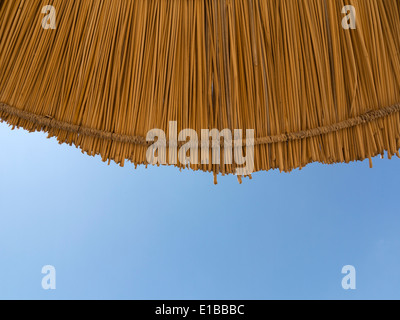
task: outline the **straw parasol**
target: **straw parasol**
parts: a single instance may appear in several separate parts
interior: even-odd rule
[[[400,141],[400,0],[79,0],[0,0],[0,119],[13,127],[21,127],[29,131],[43,131],[60,142],[79,147],[84,153],[123,165],[128,160],[136,165],[163,164],[221,174],[237,174],[240,178],[258,171],[276,169],[287,172],[314,162],[329,164],[368,159],[380,154],[399,155]]]

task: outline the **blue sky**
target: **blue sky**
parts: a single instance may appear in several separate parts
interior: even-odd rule
[[[286,175],[278,172],[259,173],[239,186],[235,177],[219,178],[219,184],[214,187],[212,175],[168,168],[137,168],[128,163],[124,168],[102,163],[100,159],[85,156],[76,148],[58,144],[55,139],[48,140],[43,133],[29,134],[22,130],[11,130],[6,124],[0,124],[0,299],[400,299],[400,219],[398,181],[400,170],[400,159],[374,159],[374,169],[369,169],[368,161],[345,165],[324,166],[317,163]],[[341,270],[344,265],[354,265],[357,271],[357,291],[343,291]],[[41,270],[44,265],[53,265],[57,272],[57,290],[43,291]]]

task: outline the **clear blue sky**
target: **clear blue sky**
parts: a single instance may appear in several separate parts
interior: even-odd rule
[[[345,165],[326,166],[315,164],[290,174],[274,172],[254,174],[254,179],[239,186],[235,177],[219,178],[219,184],[214,187],[212,175],[167,168],[135,169],[130,163],[123,168],[114,165],[108,166],[99,159],[85,156],[76,148],[58,144],[55,139],[48,140],[43,133],[29,134],[22,130],[11,131],[4,123],[0,126],[0,298],[13,299],[301,299],[367,299],[400,298],[400,232],[399,185],[400,159],[374,159],[374,169],[369,169],[368,161]],[[355,265],[357,272],[357,291],[344,291],[341,286],[343,265]],[[57,271],[57,290],[45,291],[41,286],[43,265],[54,265]]]

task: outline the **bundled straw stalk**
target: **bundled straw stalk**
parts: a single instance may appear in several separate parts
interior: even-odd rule
[[[169,121],[177,121],[178,131],[188,128],[194,129],[200,138],[202,129],[255,129],[254,171],[274,169],[289,171],[316,161],[329,164],[367,159],[386,152],[391,158],[400,148],[400,0],[94,0],[0,0],[0,119],[15,127],[22,127],[29,131],[44,131],[62,143],[73,144],[89,155],[100,155],[104,161],[112,160],[123,166],[126,159],[137,165],[147,164],[146,151],[149,146],[146,136],[150,129],[159,128],[169,134]],[[226,164],[221,150],[221,164],[190,164],[190,169],[226,174],[235,173],[236,163]],[[48,5],[56,7],[56,29],[44,29],[42,8]],[[351,4],[356,10],[356,29],[343,29],[343,8]]]

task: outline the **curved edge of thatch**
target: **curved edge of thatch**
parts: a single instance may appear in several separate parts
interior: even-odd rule
[[[254,140],[256,166],[254,172],[275,169],[288,172],[298,168],[302,168],[311,163],[316,162],[327,164],[342,163],[369,159],[372,167],[372,157],[388,152],[389,159],[394,155],[399,156],[400,142],[400,103],[377,110],[331,125],[298,132],[259,138]],[[103,161],[113,161],[122,166],[127,159],[136,165],[149,165],[145,160],[146,150],[150,144],[144,137],[127,136],[80,126],[56,120],[50,116],[37,115],[0,102],[0,122],[5,122],[14,128],[22,128],[30,132],[46,132],[50,137],[56,137],[60,144],[74,145],[90,156],[100,155]],[[190,169],[214,173],[214,175],[235,173],[236,165],[192,165]],[[111,148],[113,143],[139,148],[139,152],[127,157],[108,157],[106,150]],[[311,145],[311,154],[303,156],[300,163],[291,162],[289,158],[296,144],[306,144]],[[327,154],[323,146],[324,139],[338,142],[341,141],[341,146],[330,146],[330,148],[337,149],[337,155]],[[265,161],[258,156],[262,154],[275,158],[271,163],[261,163],[271,161]],[[180,165],[173,165],[181,169],[187,167]],[[270,149],[276,145],[275,153]],[[301,154],[309,152],[301,150]],[[243,140],[244,147],[247,140]],[[348,146],[352,144],[353,150]]]

